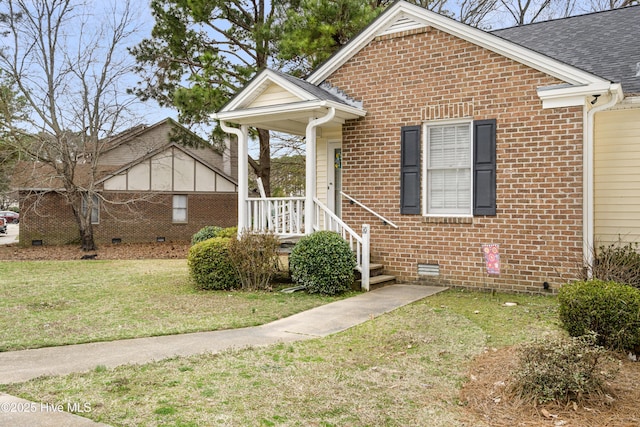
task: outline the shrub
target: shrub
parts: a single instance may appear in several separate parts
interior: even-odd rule
[[[262,290],[269,289],[271,279],[277,269],[279,240],[275,235],[266,233],[244,233],[238,238],[232,238],[229,245],[229,254],[230,260],[235,268],[241,283],[243,289],[248,290]]]
[[[236,238],[238,233],[237,232],[237,227],[233,226],[235,227],[229,227],[221,229],[218,233],[216,233],[215,237]]]
[[[231,239],[222,237],[216,237],[214,238],[197,243],[190,248],[187,261],[191,278],[198,289],[207,290],[225,290],[238,288],[240,283],[236,271],[229,258],[228,248]]]
[[[320,231],[304,237],[294,246],[289,259],[292,280],[305,286],[307,292],[334,295],[349,290],[354,280],[354,269],[356,265],[355,257],[346,241],[337,234],[329,231]]]
[[[571,401],[579,402],[586,397],[604,393],[606,381],[612,379],[617,372],[617,366],[612,358],[608,356],[606,350],[602,347],[595,345],[596,338],[595,333],[567,339],[549,339],[524,345],[520,348],[518,366],[513,373],[513,381],[510,387],[511,391],[523,399],[537,403],[546,403],[550,402],[567,403]]]
[[[582,282],[577,282],[563,286],[559,292],[558,298],[560,306],[559,313],[563,326],[571,336],[580,336],[592,332],[597,333],[597,343],[609,349],[620,350],[631,350],[640,344],[640,290],[626,285],[594,279]]]
[[[216,237],[218,233],[222,230],[222,227],[214,226],[205,226],[193,235],[191,239],[191,244],[194,245],[197,243]]]
[[[600,246],[598,250],[594,252],[593,264],[591,266],[592,277],[605,281],[612,281],[640,288],[640,253],[637,252],[638,243],[623,245],[619,243],[606,246]]]
[[[191,241],[191,245],[216,237],[225,237],[229,238],[236,237],[237,233],[237,227],[232,227],[224,228],[217,226],[205,226],[193,235]]]

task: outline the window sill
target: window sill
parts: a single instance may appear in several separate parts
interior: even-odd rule
[[[473,217],[453,217],[439,216],[427,216],[423,218],[423,222],[427,223],[448,224],[473,224]]]

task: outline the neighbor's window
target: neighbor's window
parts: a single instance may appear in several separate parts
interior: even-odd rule
[[[172,218],[173,222],[187,222],[187,195],[173,195],[173,216]]]
[[[91,218],[91,224],[99,224],[99,214],[100,208],[98,195],[92,195]],[[84,195],[82,199],[82,207],[81,205],[82,214],[85,215],[87,211],[88,205],[88,196]]]
[[[472,145],[471,122],[437,125],[427,125],[425,174],[426,178],[426,213],[438,215],[472,215],[472,185],[471,181],[472,159]]]

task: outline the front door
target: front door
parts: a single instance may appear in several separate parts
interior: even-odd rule
[[[341,142],[329,142],[328,147],[328,172],[327,170],[328,187],[327,198],[328,206],[340,219],[341,215],[341,183],[342,179],[341,172],[342,165]]]

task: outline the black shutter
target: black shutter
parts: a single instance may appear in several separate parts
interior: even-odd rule
[[[496,215],[496,119],[474,121],[473,125],[474,143],[473,151],[474,155],[473,181],[474,185],[473,204],[473,215]]]
[[[420,126],[407,126],[401,128],[401,214],[420,214]]]

